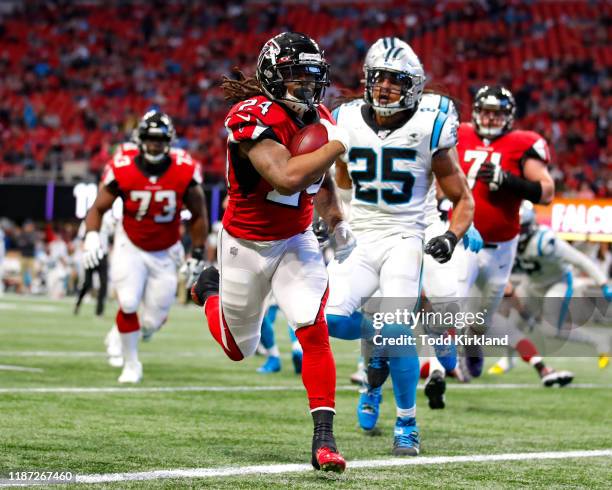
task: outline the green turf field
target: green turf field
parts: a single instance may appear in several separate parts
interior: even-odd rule
[[[149,343],[141,346],[145,380],[135,391],[35,391],[31,388],[116,388],[119,371],[106,365],[102,340],[114,317],[114,306],[111,302],[105,320],[93,317],[93,305],[85,305],[80,317],[71,316],[72,302],[4,296],[0,302],[0,476],[16,470],[68,470],[81,475],[261,465],[308,464],[312,425],[300,379],[293,374],[286,331],[279,321],[276,328],[284,364],[282,373],[264,376],[254,372],[263,360],[257,357],[236,364],[228,360],[212,341],[198,308],[178,306],[173,309],[168,323]],[[577,383],[597,386],[561,390],[540,388],[532,368],[522,365],[502,377],[485,376],[474,386],[449,386],[446,410],[431,412],[421,391],[418,398],[418,419],[422,434],[422,458],[447,456],[612,449],[612,367],[599,371],[593,358],[552,359],[550,364],[575,371]],[[390,460],[394,407],[391,390],[385,392],[379,437],[366,437],[357,430],[355,411],[357,391],[349,386],[348,377],[354,370],[359,344],[337,341],[333,343],[338,369],[336,437],[350,467],[344,475],[330,477],[311,471],[200,478],[175,478],[145,481],[74,485],[79,488],[197,488],[201,487],[262,488],[415,488],[515,488],[609,488],[612,484],[612,455],[595,457],[504,461],[430,463],[413,466],[351,469],[351,460]],[[524,386],[511,389],[501,384],[516,383]],[[193,387],[181,392],[172,388]],[[206,392],[202,387],[219,387]]]

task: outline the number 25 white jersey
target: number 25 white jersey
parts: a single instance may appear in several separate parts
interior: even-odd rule
[[[374,121],[372,111],[361,99],[340,106],[333,113],[339,126],[346,129],[350,136],[350,147],[348,151],[348,171],[353,183],[353,195],[351,203],[351,227],[360,238],[366,241],[375,240],[381,237],[398,233],[422,237],[425,226],[426,198],[432,183],[431,160],[438,150],[450,148],[456,145],[458,120],[454,106],[448,97],[426,93],[422,98],[414,115],[399,128],[378,128]]]

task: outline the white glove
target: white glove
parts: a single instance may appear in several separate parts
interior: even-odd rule
[[[347,259],[357,244],[356,239],[352,232],[348,223],[344,221],[340,221],[335,227],[331,239],[332,248],[334,249],[334,257],[340,264]]]
[[[179,272],[185,280],[186,288],[190,290],[193,285],[197,280],[199,276],[206,266],[206,262],[204,260],[200,260],[193,258],[189,258],[182,266]]]
[[[344,149],[343,154],[339,156],[344,162],[348,161],[348,151],[350,147],[350,137],[348,131],[324,119],[319,120],[325,127],[327,131],[328,135],[328,141],[337,141],[343,145]]]
[[[104,252],[101,245],[99,233],[96,231],[88,231],[85,236],[84,243],[83,264],[86,269],[92,269],[98,266],[104,255]]]

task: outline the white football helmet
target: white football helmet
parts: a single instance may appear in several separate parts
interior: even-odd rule
[[[371,46],[366,55],[364,66],[365,80],[365,90],[364,99],[380,116],[389,116],[400,111],[413,109],[419,102],[422,96],[426,80],[424,69],[419,59],[410,46],[405,42],[396,37],[386,37],[378,40]],[[400,99],[395,102],[383,105],[373,99],[373,88],[379,77],[381,72],[389,72],[393,73],[402,86]]]
[[[533,204],[527,200],[523,200],[519,213],[520,219],[520,234],[526,236],[531,235],[537,226],[535,210]]]

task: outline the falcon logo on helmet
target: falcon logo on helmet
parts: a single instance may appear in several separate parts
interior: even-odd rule
[[[256,78],[267,97],[284,105],[301,117],[306,111],[314,108],[321,102],[326,88],[329,84],[329,67],[324,58],[323,53],[315,41],[303,34],[291,32],[285,32],[276,36],[265,43],[259,55],[256,72]]]
[[[386,37],[378,40],[371,46],[367,53],[364,65],[365,81],[365,88],[364,99],[379,115],[387,117],[401,111],[414,109],[418,104],[422,96],[426,81],[425,73],[420,60],[408,44],[396,37]],[[400,86],[399,96],[396,101],[383,102],[374,93],[376,85],[381,83],[385,78],[389,78],[392,84]]]
[[[159,164],[169,155],[172,141],[175,139],[176,133],[172,122],[169,116],[162,112],[153,110],[146,113],[141,120],[133,135],[133,140],[138,146],[141,154],[147,163],[154,164]]]
[[[472,119],[477,133],[480,137],[490,139],[496,138],[510,131],[513,125],[516,108],[516,104],[512,93],[507,89],[501,86],[484,86],[477,91],[473,104]]]

